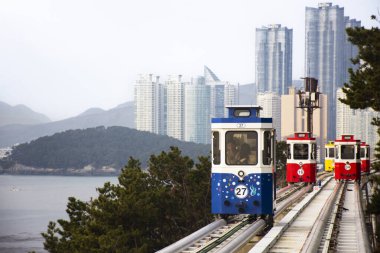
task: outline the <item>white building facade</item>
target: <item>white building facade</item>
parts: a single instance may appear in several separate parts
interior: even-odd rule
[[[184,89],[185,112],[184,127],[184,140],[197,143],[210,144],[210,134],[211,130],[210,121],[210,86],[205,86],[205,79],[202,75],[197,77],[193,77],[190,83],[185,84]]]
[[[275,92],[265,92],[263,93],[261,92],[257,94],[257,104],[261,106],[263,109],[260,113],[260,117],[265,117],[274,119],[273,120],[273,125],[276,130],[276,136],[277,140],[281,140],[281,97]]]
[[[152,74],[141,74],[136,81],[134,98],[135,104],[135,115],[136,129],[142,131],[146,131],[158,134],[165,134],[165,126],[163,125],[165,112],[164,101],[164,89],[163,85],[159,83],[159,77]]]
[[[165,83],[166,89],[166,100],[167,106],[166,104],[167,112],[166,116],[167,122],[167,135],[180,140],[184,140],[184,85],[181,80],[182,76],[180,75],[169,75]]]

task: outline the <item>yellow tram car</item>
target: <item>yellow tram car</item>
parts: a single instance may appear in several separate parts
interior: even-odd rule
[[[325,171],[330,172],[334,171],[334,166],[335,150],[334,143],[333,141],[329,141],[326,145],[325,143]]]

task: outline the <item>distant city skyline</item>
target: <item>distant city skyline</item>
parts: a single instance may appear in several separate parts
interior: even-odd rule
[[[262,2],[246,0],[235,1],[219,0],[202,1],[192,0],[174,1],[170,0],[114,1],[110,2],[85,0],[77,1],[47,1],[5,0],[0,2],[0,96],[0,100],[11,105],[23,104],[38,112],[45,114],[53,120],[58,120],[75,116],[92,107],[99,107],[107,110],[127,101],[132,101],[134,94],[134,83],[139,73],[159,73],[165,77],[171,74],[182,75],[187,80],[202,73],[204,64],[208,66],[224,81],[243,84],[255,82],[254,46],[255,42],[255,29],[270,24],[279,24],[293,29],[293,79],[297,79],[304,74],[305,35],[305,7],[317,7],[319,1],[312,0],[308,1],[299,0],[291,1],[270,0]],[[328,1],[343,8],[345,15],[360,20],[364,27],[379,26],[377,22],[370,19],[371,14],[377,15],[380,4],[377,0],[351,1]]]
[[[226,117],[228,113],[226,109],[227,105],[236,105],[238,96],[238,85],[234,85],[220,80],[216,74],[208,67],[204,65],[204,74],[192,77],[191,80],[183,80],[181,75],[169,75],[160,82],[159,77],[152,74],[140,74],[135,83],[135,95],[134,110],[136,130],[146,131],[158,134],[165,134],[176,139],[198,143],[209,144],[211,140],[211,131],[210,118],[217,117]]]

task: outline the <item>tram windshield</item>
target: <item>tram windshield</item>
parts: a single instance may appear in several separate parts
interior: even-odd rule
[[[226,146],[225,148],[226,152],[225,156],[227,165],[240,165],[244,164],[249,165],[255,165],[258,163],[257,154],[258,154],[257,149],[258,135],[256,131],[230,131],[226,133]]]
[[[341,148],[341,159],[354,159],[355,157],[355,146],[353,145],[342,145]]]
[[[308,144],[295,144],[293,145],[294,153],[294,159],[299,160],[307,160],[308,158]]]

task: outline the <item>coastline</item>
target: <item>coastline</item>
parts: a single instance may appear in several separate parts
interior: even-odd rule
[[[0,175],[39,175],[44,176],[42,175],[61,176],[119,176],[121,169],[117,169],[110,166],[104,166],[100,168],[96,168],[89,165],[82,168],[37,168],[24,165],[20,164],[14,164],[8,168],[4,168],[0,166]]]

